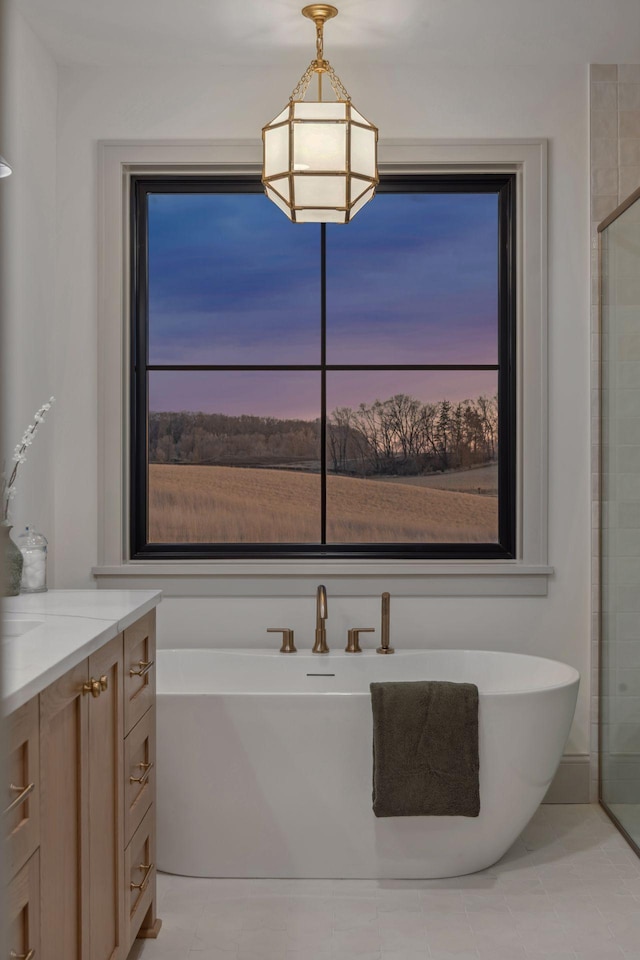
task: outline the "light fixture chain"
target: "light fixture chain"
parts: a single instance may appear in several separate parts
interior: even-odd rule
[[[342,100],[347,101],[351,100],[350,96],[347,91],[342,82],[335,72],[329,62],[325,60],[324,63],[325,71],[329,77],[330,82],[338,101]]]
[[[315,61],[312,61],[292,92],[290,96],[290,100],[303,100],[309,86],[315,70]]]
[[[314,73],[317,70],[316,61],[312,61],[294,89],[290,96],[290,100],[295,101],[299,101],[303,100],[306,94]],[[329,79],[335,95],[338,101],[350,101],[351,98],[342,82],[328,61],[323,61],[324,69]]]

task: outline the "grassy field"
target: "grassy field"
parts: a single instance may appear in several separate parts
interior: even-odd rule
[[[318,475],[275,470],[226,467],[152,464],[149,468],[149,533],[151,542],[318,542],[320,530],[320,479]],[[388,481],[328,476],[327,481],[328,541],[333,542],[491,542],[497,540],[497,497],[446,489],[435,489],[426,484],[408,483],[409,478],[394,478]]]
[[[476,467],[466,470],[452,471],[448,473],[435,473],[421,476],[391,477],[386,478],[379,482],[394,483],[486,496],[497,497],[498,493],[498,470],[497,463],[486,466]]]

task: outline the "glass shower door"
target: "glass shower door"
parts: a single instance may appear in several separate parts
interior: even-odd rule
[[[609,814],[640,853],[640,189],[600,225],[601,425],[600,678],[600,800]]]

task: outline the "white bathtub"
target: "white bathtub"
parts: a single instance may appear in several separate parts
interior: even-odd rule
[[[159,650],[157,678],[158,867],[163,871],[191,876],[313,878],[432,878],[465,874],[487,868],[505,853],[536,810],[557,769],[574,712],[580,675],[571,667],[548,659],[496,652],[444,650],[396,652],[394,656],[299,653],[292,655],[250,650],[193,650]],[[371,810],[372,764],[372,724],[369,683],[374,681],[430,679],[473,682],[479,687],[480,771],[481,812],[479,818],[442,817],[376,818]]]

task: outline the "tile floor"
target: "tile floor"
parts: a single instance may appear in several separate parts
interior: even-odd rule
[[[164,924],[158,941],[136,941],[130,960],[454,960],[640,960],[640,862],[597,805],[542,806],[517,842],[499,863],[483,872],[465,877],[432,881],[240,880],[196,879],[162,875],[158,877],[159,912]]]

